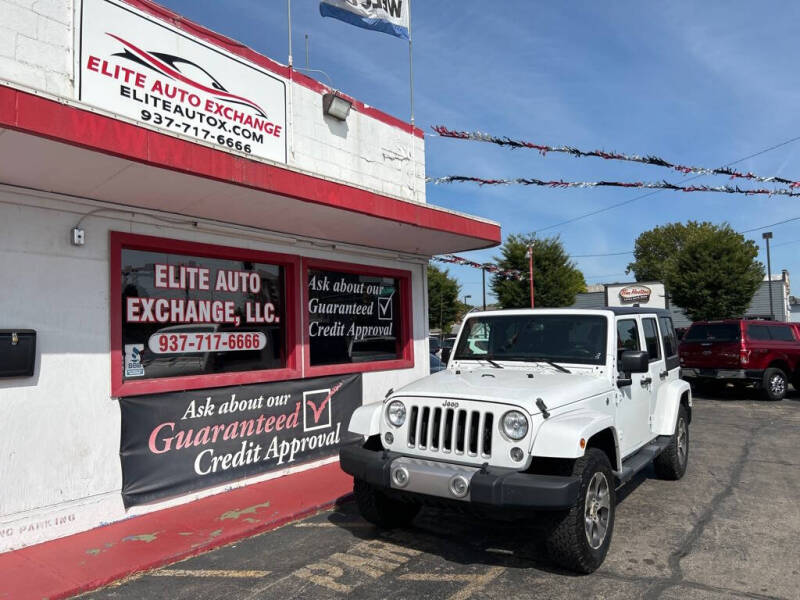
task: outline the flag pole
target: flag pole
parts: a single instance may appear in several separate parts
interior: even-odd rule
[[[413,174],[412,185],[412,200],[416,202],[417,180],[417,170],[415,148],[415,135],[414,131],[415,127],[414,101],[413,84],[413,56],[411,6],[411,0],[408,0],[408,36],[409,60],[410,105],[411,139],[411,157]]]

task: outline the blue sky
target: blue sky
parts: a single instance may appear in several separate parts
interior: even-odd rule
[[[549,3],[522,0],[499,2],[416,0],[412,5],[416,124],[426,131],[426,172],[430,177],[457,174],[494,178],[535,177],[545,179],[670,181],[678,184],[687,177],[658,167],[551,154],[544,158],[535,153],[430,136],[430,125],[443,124],[456,129],[477,130],[548,144],[661,156],[673,162],[710,167],[722,166],[800,135],[799,47],[796,42],[796,23],[800,21],[800,4],[789,2],[760,3],[723,1],[648,3],[630,1]],[[309,67],[327,72],[336,88],[404,120],[409,120],[408,47],[403,40],[320,17],[317,0],[292,0],[295,66],[305,66],[305,34],[310,36]],[[568,252],[574,255],[630,251],[638,234],[660,224],[691,219],[727,222],[740,231],[800,215],[800,202],[794,198],[663,192],[601,214],[540,232],[560,235]],[[499,221],[504,235],[540,230],[590,211],[643,195],[641,190],[557,190],[513,187],[483,188],[462,184],[427,187],[427,202]],[[287,63],[287,4],[285,0],[161,0],[162,4],[191,19],[235,39],[280,62]],[[757,174],[800,178],[800,140],[736,165]],[[773,228],[772,273],[787,269],[800,278],[800,220]],[[574,259],[590,284],[632,279],[624,273],[631,255]],[[472,304],[481,302],[481,273],[466,267],[450,267]],[[500,253],[492,249],[463,255],[477,261],[490,261]],[[725,184],[725,177],[702,177],[692,183]],[[761,231],[749,234],[761,244]]]

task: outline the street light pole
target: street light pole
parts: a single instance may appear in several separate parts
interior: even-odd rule
[[[471,298],[471,295],[465,295],[464,298],[464,304],[467,305],[467,299]]]
[[[763,232],[762,237],[766,242],[767,259],[768,275],[768,286],[770,309],[770,315],[772,320],[775,320],[773,305],[773,296],[771,274],[770,245],[770,240],[773,236],[772,232]]]

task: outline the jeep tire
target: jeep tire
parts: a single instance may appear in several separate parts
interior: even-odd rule
[[[368,521],[381,528],[390,529],[409,525],[420,510],[420,505],[416,503],[399,501],[388,497],[378,489],[363,480],[356,478],[354,482],[354,495],[360,514]]]
[[[571,474],[581,479],[580,490],[575,504],[565,513],[557,513],[553,515],[554,521],[547,537],[546,544],[548,554],[555,563],[567,569],[580,573],[587,574],[596,570],[604,560],[609,548],[613,531],[616,504],[615,483],[610,462],[605,453],[597,448],[588,448],[583,456],[575,461]]]
[[[787,375],[779,368],[771,367],[766,369],[763,376],[761,388],[764,399],[772,401],[780,401],[785,397],[788,380]]]
[[[682,478],[687,468],[689,452],[689,438],[688,413],[686,408],[682,403],[679,408],[676,422],[675,431],[671,437],[670,444],[654,459],[654,465],[657,476],[662,479],[671,480],[677,480]]]

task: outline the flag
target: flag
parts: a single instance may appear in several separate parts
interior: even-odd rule
[[[409,39],[409,0],[320,0],[320,14],[324,17],[332,17],[360,27],[390,34],[405,39]]]

